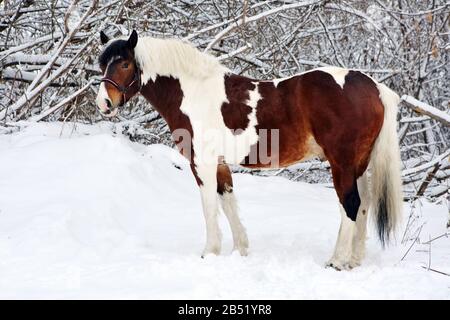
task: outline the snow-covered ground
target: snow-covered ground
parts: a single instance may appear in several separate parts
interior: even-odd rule
[[[404,260],[400,261],[413,242],[395,245],[383,251],[371,231],[368,241],[367,257],[362,266],[349,272],[324,268],[324,263],[331,255],[339,225],[337,199],[333,190],[323,186],[292,182],[282,178],[235,175],[235,190],[240,203],[241,216],[248,231],[251,249],[248,257],[231,254],[232,240],[225,218],[221,218],[224,241],[222,256],[199,257],[204,244],[204,225],[198,190],[186,162],[174,150],[161,145],[143,146],[111,133],[108,123],[89,126],[56,123],[32,125],[18,133],[0,136],[0,298],[192,298],[257,299],[261,298],[314,299],[326,298],[339,299],[393,298],[450,299],[450,277],[424,269],[431,256],[431,268],[450,274],[450,238],[440,238],[430,245],[415,244]],[[447,206],[424,203],[415,210],[423,216],[417,224],[425,223],[419,238],[424,242],[446,232]],[[405,204],[405,218],[411,210]]]

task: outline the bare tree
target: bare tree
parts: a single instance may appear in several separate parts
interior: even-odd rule
[[[175,37],[190,41],[200,49],[215,55],[234,72],[262,79],[289,76],[318,66],[335,65],[362,70],[397,91],[403,98],[399,116],[401,149],[404,162],[403,176],[408,198],[423,196],[437,200],[448,193],[450,172],[449,155],[450,132],[448,119],[449,99],[450,4],[444,0],[409,1],[405,0],[347,1],[306,0],[290,1],[182,0],[178,1],[142,0],[91,1],[83,0],[4,0],[0,11],[0,122],[4,132],[14,127],[17,120],[36,121],[72,121],[93,122],[100,121],[101,117],[96,111],[94,99],[100,75],[96,60],[100,50],[98,34],[101,29],[111,36],[127,34],[134,28],[141,34],[157,37]],[[171,143],[166,123],[140,97],[131,101],[121,117],[115,120],[117,129],[125,132],[133,139],[146,143]],[[328,165],[312,162],[269,173],[283,175],[295,180],[329,182]]]

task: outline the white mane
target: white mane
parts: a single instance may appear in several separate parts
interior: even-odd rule
[[[142,37],[138,39],[135,49],[135,58],[142,71],[142,83],[145,84],[150,79],[155,80],[157,75],[166,76],[172,76],[180,79],[185,77],[198,78],[206,78],[219,73],[223,73],[229,70],[220,64],[218,60],[212,56],[201,52],[190,44],[174,39],[161,39],[149,37]]]

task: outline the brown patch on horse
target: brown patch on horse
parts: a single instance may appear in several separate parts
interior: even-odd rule
[[[222,195],[226,192],[232,192],[233,190],[233,184],[231,172],[228,166],[229,165],[223,164],[222,163],[217,165],[217,193],[221,195]]]
[[[233,134],[237,135],[239,134],[248,127],[249,121],[248,115],[252,112],[252,108],[245,104],[249,99],[249,91],[254,90],[256,86],[252,82],[249,78],[236,75],[226,75],[224,78],[226,95],[227,95],[228,102],[224,102],[221,107],[221,113],[225,124],[229,129],[233,130]]]
[[[166,121],[172,133],[177,130],[183,129],[186,130],[187,135],[183,135],[173,138],[181,154],[189,160],[191,167],[193,173],[196,181],[199,186],[204,184],[198,176],[195,165],[193,161],[195,155],[192,141],[194,134],[189,117],[183,113],[180,109],[183,97],[183,93],[180,84],[179,80],[172,77],[162,76],[157,76],[155,80],[150,79],[141,89],[141,94],[151,103],[153,107]],[[189,146],[188,150],[182,146]],[[187,141],[183,140],[185,139],[190,139]]]
[[[258,123],[256,129],[279,130],[279,167],[287,166],[314,156],[328,159],[332,169],[334,185],[340,201],[343,205],[349,217],[355,220],[360,201],[356,181],[364,172],[367,168],[373,146],[383,124],[384,110],[376,84],[368,77],[357,71],[348,71],[343,89],[329,73],[317,70],[287,79],[279,83],[277,87],[270,81],[259,82],[259,91],[261,98],[258,102],[256,115]],[[249,163],[249,157],[245,158],[244,166],[252,168],[270,167],[262,162],[258,153],[257,161]],[[256,153],[261,146],[259,142],[250,148]],[[268,145],[267,152],[270,153],[271,145],[270,135],[268,135]]]
[[[259,140],[267,140],[267,149],[262,152],[267,154],[268,159],[277,155],[271,155],[272,146],[271,131],[278,130],[278,135],[279,146],[277,159],[280,167],[284,167],[300,161],[309,157],[313,156],[310,152],[312,134],[309,125],[303,115],[303,110],[304,106],[300,99],[299,89],[298,84],[300,75],[281,82],[276,88],[272,81],[260,81],[258,87],[261,98],[258,102],[257,107],[256,115],[258,123],[256,127],[257,132],[261,132],[262,129],[267,130],[267,137],[259,137]],[[251,154],[257,155],[256,162],[249,156],[243,161],[242,165],[251,168],[258,168],[271,167],[271,163],[267,163],[261,159],[260,148],[262,147],[259,141],[251,147]]]
[[[335,82],[331,75],[318,71],[304,74],[301,79],[301,100],[314,102],[314,106],[309,106],[303,110],[312,130],[315,139],[323,149],[326,156],[332,166],[356,168],[354,174],[356,178],[362,175],[367,167],[373,145],[382,127],[384,114],[384,108],[380,99],[377,86],[370,78],[357,71],[349,71],[345,79],[345,85],[343,91]]]
[[[310,101],[302,109],[312,131],[314,138],[322,148],[331,166],[335,188],[341,203],[346,210],[347,214],[353,221],[356,217],[360,201],[356,183],[357,178],[361,176],[367,168],[370,158],[371,151],[383,124],[384,112],[384,107],[379,97],[379,92],[375,83],[368,77],[357,71],[349,71],[345,79],[345,84],[343,89],[338,86],[331,75],[320,71],[303,74],[300,80],[300,101]]]

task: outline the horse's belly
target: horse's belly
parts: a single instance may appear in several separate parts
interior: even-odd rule
[[[324,151],[321,147],[316,141],[312,135],[311,135],[302,142],[295,146],[283,146],[283,142],[280,142],[280,167],[286,167],[294,164],[300,162],[309,160],[314,158],[325,159]]]
[[[312,135],[311,135],[304,139],[291,136],[285,139],[279,137],[279,140],[269,139],[270,143],[264,143],[268,140],[260,139],[258,143],[251,147],[250,154],[239,165],[250,168],[276,168],[285,167],[314,158],[325,159],[324,151],[316,141]]]

